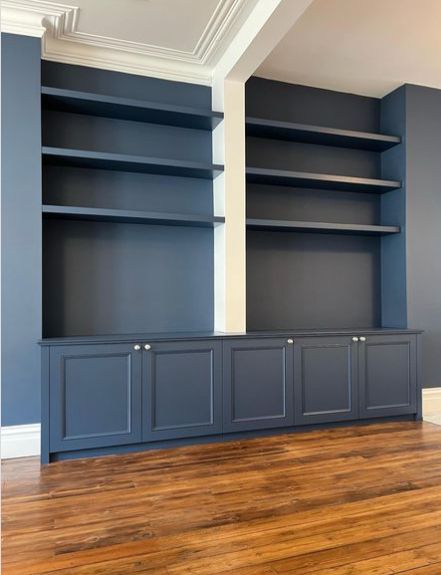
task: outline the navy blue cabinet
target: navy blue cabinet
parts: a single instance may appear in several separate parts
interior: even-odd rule
[[[295,421],[297,425],[303,424],[322,423],[356,419],[358,415],[358,376],[357,372],[358,344],[349,337],[323,337],[295,338],[294,350]]]
[[[141,444],[145,447],[158,441],[176,440],[259,430],[367,419],[414,415],[418,417],[421,393],[418,382],[417,333],[403,331],[394,333],[304,334],[281,337],[268,335],[225,336],[221,335],[167,339],[156,338],[124,342],[109,341],[56,344],[43,347],[43,398],[42,460],[47,461],[70,456],[73,452],[110,453],[112,447]]]
[[[209,340],[205,341],[148,343],[143,346],[143,383],[142,394],[143,416],[143,441],[149,441],[215,434],[222,432],[222,399],[221,395],[222,383],[222,345],[221,341]]]
[[[415,413],[417,409],[417,344],[415,335],[374,335],[361,338],[359,345],[359,375],[360,397],[360,417],[367,418],[390,416]]]
[[[141,355],[128,344],[106,344],[104,345],[77,345],[52,347],[50,351],[50,451],[66,451],[134,443],[141,441]]]
[[[224,385],[223,394],[224,422],[223,429],[227,432],[264,429],[290,426],[294,424],[293,409],[293,359],[292,348],[286,339],[272,338],[250,340],[224,340]]]

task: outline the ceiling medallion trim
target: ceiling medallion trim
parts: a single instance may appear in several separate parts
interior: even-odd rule
[[[126,72],[207,85],[211,84],[212,71],[211,67],[217,54],[221,53],[228,45],[232,28],[241,24],[240,17],[250,0],[220,0],[200,37],[192,51],[184,51],[86,33],[78,31],[80,7],[59,3],[54,3],[43,0],[2,0],[2,32],[42,37],[42,55],[44,59]]]

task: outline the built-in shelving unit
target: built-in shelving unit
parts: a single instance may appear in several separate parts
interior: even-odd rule
[[[401,139],[396,136],[353,130],[349,130],[290,122],[248,117],[246,120],[246,127],[247,135],[251,136],[284,140],[314,144],[378,151],[384,151],[400,143]]]
[[[75,90],[63,89],[47,86],[42,86],[42,103],[44,107],[49,109],[105,117],[144,122],[211,131],[223,120],[223,113],[208,110],[203,110],[193,107],[138,100],[130,98],[125,98],[96,93],[84,92]]]
[[[45,218],[52,218],[78,220],[84,220],[123,223],[133,223],[159,225],[186,226],[187,227],[213,227],[225,222],[225,217],[185,214],[163,213],[128,210],[110,209],[66,206],[44,205],[42,211]]]
[[[400,181],[337,175],[314,173],[252,167],[248,167],[246,171],[248,183],[267,184],[318,189],[329,189],[333,190],[363,192],[384,193],[401,187]]]
[[[48,147],[44,146],[42,150],[44,163],[77,167],[123,171],[197,178],[212,179],[221,173],[224,168],[220,165],[212,165],[196,162],[157,158],[84,150]]]
[[[208,332],[214,329],[214,228],[224,223],[224,217],[213,215],[213,179],[223,172],[223,166],[212,162],[212,130],[223,120],[223,114],[211,110],[211,93],[210,88],[44,62],[42,68],[42,133],[43,195],[41,208],[43,223],[43,337],[97,336],[143,332]]]
[[[332,233],[358,235],[376,235],[378,236],[390,234],[395,234],[400,232],[400,226],[391,226],[369,225],[316,222],[260,219],[254,219],[248,218],[246,224],[248,229],[254,230],[307,232],[312,233]]]
[[[401,137],[381,132],[382,117],[380,100],[254,78],[250,78],[246,85],[247,186],[247,330],[358,328],[379,328],[394,326],[405,327],[405,319],[388,308],[392,292],[398,293],[391,271],[397,263],[397,253],[404,245],[403,195],[400,178],[401,172],[396,161],[389,161],[394,147],[401,145]]]

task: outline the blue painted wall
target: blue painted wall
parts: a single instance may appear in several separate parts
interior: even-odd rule
[[[411,327],[424,329],[422,354],[423,370],[423,387],[441,387],[441,194],[441,90],[412,85],[406,85],[406,173],[407,201],[406,219],[407,223],[407,254],[408,320]]]
[[[1,107],[2,119],[1,228],[2,256],[1,264],[2,286],[1,298],[2,312],[2,425],[13,425],[38,422],[40,418],[40,351],[37,341],[41,336],[41,167],[40,90],[40,39],[8,34],[1,34],[1,63],[2,85]]]
[[[408,327],[424,330],[422,341],[423,387],[441,387],[441,259],[440,255],[441,243],[441,162],[441,90],[412,85],[404,85],[384,98],[382,102],[382,130],[399,135],[403,138],[403,144],[383,153],[383,170],[385,178],[393,175],[404,182],[403,189],[383,195],[383,213],[389,213],[405,227],[403,233],[388,239],[387,249],[383,251],[383,277],[390,290],[383,292],[383,300],[388,306],[388,323],[396,328],[403,325],[406,312]],[[391,223],[386,220],[382,224]]]
[[[51,332],[51,323],[47,321],[47,309],[42,321],[42,226],[41,111],[40,84],[211,109],[211,90],[207,87],[69,65],[40,61],[40,39],[4,34],[2,41],[2,290],[2,425],[14,425],[40,421],[40,350],[37,342],[43,335],[64,335]],[[151,226],[150,234],[168,236],[168,246],[174,242],[173,255],[177,261],[168,269],[177,273],[187,265],[189,271],[182,281],[168,282],[181,290],[182,297],[173,299],[174,306],[180,305],[178,319],[190,327],[193,320],[195,328],[212,330],[213,318],[213,230]],[[139,209],[141,203],[159,211],[186,211],[200,213],[212,213],[212,184],[208,181],[127,174],[122,177],[116,171],[112,175],[117,192],[130,181],[130,193],[125,196],[132,209]],[[178,157],[192,154],[207,159],[211,158],[211,134],[154,125],[157,155],[166,155],[164,148],[167,137],[176,136],[170,155]],[[74,199],[81,204],[82,200],[77,180],[65,176],[73,170],[56,171],[47,169],[44,173],[44,200],[57,199],[57,204]],[[156,331],[170,327],[168,317],[157,319],[138,303],[147,300],[144,293],[137,300],[142,326],[134,325],[116,326],[124,331]],[[59,291],[56,284],[51,294],[55,320],[62,324],[65,317],[57,306]],[[96,201],[112,204],[112,193],[106,195],[95,179],[93,192]],[[149,234],[148,227],[127,225],[127,233]],[[50,258],[61,242],[58,236],[43,256]],[[146,274],[151,268],[140,265],[142,258],[131,267]],[[128,126],[132,131],[147,130],[146,126],[128,122]],[[202,296],[194,297],[193,283],[202,291]],[[89,123],[95,125],[106,120],[92,118]],[[59,126],[53,131],[60,139],[63,134]],[[119,140],[128,145],[132,140],[126,137]],[[126,229],[123,225],[115,224],[112,229]],[[75,331],[71,325],[66,325],[66,331]],[[108,329],[114,333],[116,321]],[[46,138],[49,123],[45,118]],[[186,247],[187,261],[181,251]],[[124,314],[126,323],[132,316]],[[104,332],[106,326],[100,324],[99,329]],[[63,280],[54,276],[58,285]],[[47,275],[48,265],[43,265]],[[185,133],[185,145],[181,145]],[[119,122],[111,124],[118,128]]]

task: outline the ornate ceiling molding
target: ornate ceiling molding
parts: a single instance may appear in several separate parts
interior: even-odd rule
[[[182,51],[165,47],[91,34],[78,31],[79,7],[42,0],[2,0],[1,28],[3,32],[42,37],[42,58],[57,61],[168,79],[210,85],[212,77],[212,70],[218,58],[228,46],[234,34],[244,22],[251,8],[256,4],[257,0],[220,0],[204,30],[192,51]]]

